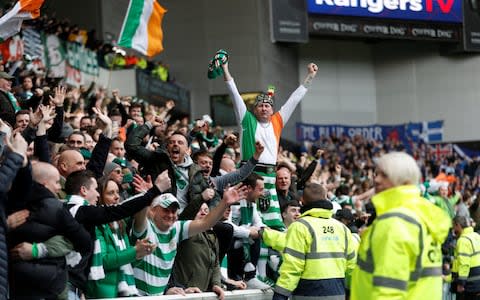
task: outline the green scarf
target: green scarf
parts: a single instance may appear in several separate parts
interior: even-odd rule
[[[107,248],[106,243],[104,238],[111,237],[113,240],[116,250],[119,251],[125,250],[129,245],[128,238],[125,234],[121,234],[118,227],[118,223],[114,221],[115,232],[113,232],[108,224],[96,227],[95,230],[96,237],[90,270],[88,278],[89,281],[99,281],[105,278],[105,273],[103,267],[103,256],[102,252]],[[126,264],[119,267],[120,274],[118,282],[118,296],[133,296],[139,294],[135,284],[135,280],[131,264]],[[97,286],[101,288],[101,285]]]
[[[7,91],[7,95],[11,103],[14,108],[15,112],[16,113],[21,110],[21,107],[19,105],[17,100],[12,93],[8,92]]]

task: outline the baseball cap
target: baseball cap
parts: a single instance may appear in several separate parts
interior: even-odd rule
[[[180,207],[179,201],[178,200],[175,196],[170,193],[166,193],[156,197],[153,201],[151,205],[152,208],[158,206],[160,206],[164,208],[168,208],[173,205],[175,205],[177,209]]]
[[[0,78],[8,79],[9,80],[14,78],[14,77],[3,71],[0,71]]]

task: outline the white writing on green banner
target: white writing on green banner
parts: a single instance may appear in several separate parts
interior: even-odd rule
[[[72,43],[66,42],[67,54],[67,60],[70,66],[86,74],[95,76],[99,76],[99,69],[97,57],[97,53],[86,48],[82,44]]]
[[[49,77],[57,78],[64,77],[66,73],[65,60],[65,51],[61,41],[56,35],[50,34],[52,35],[44,35],[42,36],[44,44],[45,56],[46,60],[46,64],[48,71]]]

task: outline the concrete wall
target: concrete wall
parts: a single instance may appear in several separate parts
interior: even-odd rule
[[[375,46],[374,51],[374,61],[377,92],[377,100],[378,122],[387,124],[411,121],[435,120],[440,119],[445,120],[444,127],[444,141],[463,141],[480,140],[478,129],[480,125],[480,56],[476,55],[441,56],[437,48],[429,44],[384,42]]]
[[[120,95],[136,96],[136,74],[134,69],[124,70],[117,70],[111,71],[107,69],[100,68],[99,76],[96,81],[100,86],[104,86],[110,91],[118,88]]]
[[[207,80],[207,64],[217,49],[223,48],[230,52],[230,67],[240,92],[256,92],[264,90],[269,83],[276,86],[276,110],[280,107],[305,76],[307,63],[314,60],[320,67],[318,77],[311,86],[309,92],[295,112],[284,131],[283,137],[295,139],[294,126],[296,121],[320,124],[340,123],[353,125],[378,123],[387,124],[440,119],[445,120],[444,140],[451,141],[479,140],[476,131],[480,124],[479,113],[480,79],[480,56],[441,56],[437,45],[427,43],[395,41],[372,43],[357,41],[311,39],[306,45],[274,44],[270,42],[268,0],[228,0],[162,0],[161,4],[169,10],[164,19],[164,52],[156,58],[171,65],[171,75],[181,84],[191,91],[192,118],[210,113],[209,95],[227,94],[223,79]],[[101,0],[101,6],[97,0],[87,0],[79,2],[47,0],[46,4],[50,3],[59,17],[67,16],[74,22],[89,28],[95,28],[106,37],[118,34],[129,0]],[[134,84],[110,78],[110,85],[131,85],[125,90],[132,90]]]
[[[347,41],[317,40],[312,40],[307,44],[302,46],[300,50],[298,67],[299,73],[299,81],[303,80],[307,73],[306,65],[310,62],[315,62],[319,68],[317,76],[312,83],[307,94],[302,102],[301,109],[301,122],[316,124],[338,124],[359,125],[374,124],[377,120],[375,72],[373,62],[373,56],[371,46],[362,42]]]
[[[209,61],[218,49],[226,49],[230,55],[230,69],[234,77],[240,92],[258,92],[266,90],[269,84],[275,85],[277,89],[276,97],[278,101],[275,106],[279,108],[298,84],[297,63],[297,49],[288,45],[274,44],[270,43],[270,35],[268,1],[247,0],[239,1],[204,0],[187,1],[163,0],[162,5],[169,10],[164,19],[164,43],[165,51],[160,55],[163,60],[171,65],[172,74],[178,81],[191,90],[193,118],[210,113],[209,95],[227,94],[223,79],[208,80],[206,74]],[[294,119],[300,117],[298,112],[293,117],[283,135],[294,139]]]
[[[304,77],[306,63],[311,60],[319,63],[319,73],[303,102],[301,108],[301,118],[304,123],[361,125],[374,124],[394,124],[423,121],[444,120],[444,141],[467,141],[480,139],[476,129],[480,127],[480,56],[472,55],[441,55],[438,45],[428,43],[393,41],[388,41],[370,44],[359,41],[337,41],[316,39],[301,47],[299,57],[299,80]]]
[[[106,41],[118,41],[118,36],[120,33],[121,27],[129,4],[129,0],[102,0],[99,1],[102,13],[101,24],[98,37]]]

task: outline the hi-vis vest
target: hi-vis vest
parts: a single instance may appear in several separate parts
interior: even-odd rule
[[[480,292],[480,236],[478,233],[474,232],[472,227],[466,227],[463,231],[459,238],[458,238],[454,254],[454,260],[452,270],[453,275],[457,282],[465,287],[465,291],[471,293],[476,293]]]
[[[276,283],[275,292],[288,296],[312,297],[316,299],[345,299],[345,276],[354,269],[356,256],[351,232],[345,225],[331,217],[332,211],[318,208],[313,208],[302,214],[299,220],[291,224],[288,228],[283,258],[284,260],[279,272],[280,276]]]
[[[372,200],[378,215],[372,225],[363,232],[357,258],[357,267],[352,274],[352,289],[351,300],[378,299],[421,299],[438,300],[442,299],[442,259],[441,246],[447,235],[452,222],[445,212],[420,196],[419,188],[412,185],[391,188],[376,195]]]

